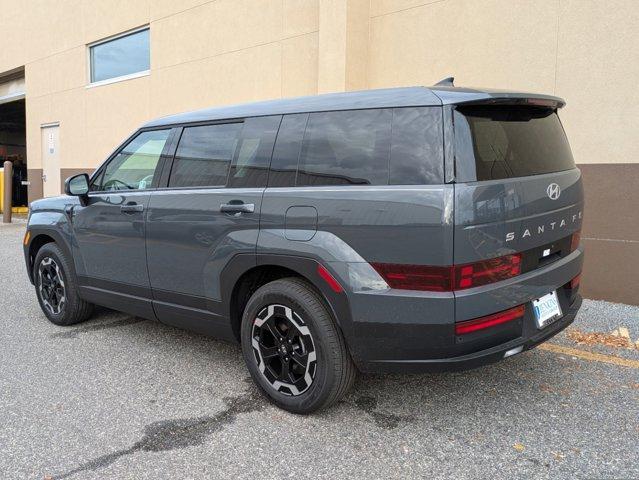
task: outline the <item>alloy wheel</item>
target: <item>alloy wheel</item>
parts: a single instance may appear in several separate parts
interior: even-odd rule
[[[252,345],[259,371],[273,388],[283,394],[295,396],[302,394],[312,385],[316,370],[316,351],[312,336],[308,327],[300,316],[288,306],[273,304],[265,307],[260,311],[254,321],[252,329]]]
[[[38,267],[39,292],[44,306],[48,309],[51,314],[56,315],[60,314],[66,302],[66,294],[64,281],[62,275],[61,269],[53,258],[49,257],[43,258]]]

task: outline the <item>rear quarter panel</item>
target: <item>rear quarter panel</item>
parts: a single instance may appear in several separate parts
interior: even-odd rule
[[[449,265],[453,256],[452,233],[452,205],[453,185],[439,185],[435,186],[323,187],[266,188],[263,202],[258,250],[287,254],[294,252],[319,258],[326,262],[349,261]],[[287,212],[292,207],[313,207],[317,213],[305,219],[297,215],[293,224],[289,216],[287,225]],[[296,230],[309,230],[311,234],[291,234]]]
[[[449,265],[453,259],[453,185],[438,186],[323,187],[267,188],[263,198],[260,230],[257,246],[257,253],[312,258],[326,266],[345,289],[351,316],[338,319],[354,358],[361,365],[360,360],[387,359],[408,355],[437,357],[451,341],[450,334],[454,317],[454,298],[452,293],[412,292],[390,289],[368,262]],[[412,332],[408,335],[397,336],[397,331]]]

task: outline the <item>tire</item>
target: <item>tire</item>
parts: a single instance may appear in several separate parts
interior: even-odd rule
[[[356,374],[356,369],[348,352],[345,341],[324,301],[315,289],[306,282],[297,278],[284,278],[269,283],[261,287],[250,297],[243,314],[241,330],[241,340],[244,359],[254,381],[269,400],[277,406],[292,413],[305,414],[329,407],[344,396],[353,384]],[[289,372],[287,381],[283,381],[285,372]]]
[[[93,305],[80,298],[77,284],[69,261],[55,243],[48,243],[41,247],[35,258],[33,270],[33,276],[36,293],[41,308],[48,319],[56,325],[67,326],[87,320],[93,312]],[[56,276],[60,279],[59,285],[55,286],[57,281]]]

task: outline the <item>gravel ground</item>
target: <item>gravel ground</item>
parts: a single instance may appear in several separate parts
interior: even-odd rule
[[[564,333],[550,342],[569,349],[558,351],[535,349],[495,365],[463,373],[422,375],[360,376],[348,398],[330,410],[308,417],[288,414],[271,406],[257,394],[243,365],[239,347],[110,311],[100,311],[91,321],[69,328],[54,327],[41,313],[24,268],[20,244],[25,224],[0,226],[0,270],[4,283],[0,301],[0,473],[3,479],[147,479],[356,477],[361,478],[639,478],[639,350],[578,345]],[[626,326],[633,341],[639,340],[639,307],[587,300],[573,328],[586,332],[607,332]],[[580,353],[599,352],[596,361]]]

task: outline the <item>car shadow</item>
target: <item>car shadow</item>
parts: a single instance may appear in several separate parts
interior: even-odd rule
[[[380,429],[393,430],[421,418],[444,418],[448,415],[454,415],[458,418],[476,414],[491,408],[503,410],[504,399],[508,399],[509,408],[522,407],[526,402],[539,401],[550,394],[564,396],[575,387],[575,375],[566,375],[567,370],[579,371],[579,364],[568,362],[553,354],[533,350],[515,356],[498,363],[463,372],[412,374],[360,374],[349,394],[334,407],[314,415],[319,419],[329,420],[347,411],[361,413]],[[90,321],[49,334],[51,338],[66,340],[78,339],[97,334],[113,336],[116,341],[122,334],[139,349],[156,349],[159,356],[169,350],[174,362],[178,363],[196,360],[198,365],[209,365],[213,371],[218,364],[224,365],[224,371],[217,370],[216,380],[232,384],[242,377],[251,382],[245,367],[239,344],[229,343],[160,323],[126,315],[101,308]],[[198,375],[196,371],[167,370],[167,383],[178,380],[180,375]],[[551,401],[547,397],[542,403]]]

